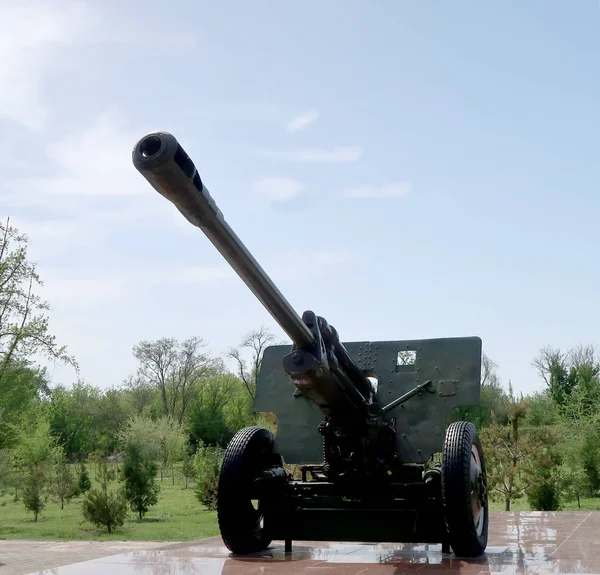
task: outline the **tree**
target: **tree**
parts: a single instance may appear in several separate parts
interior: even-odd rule
[[[532,449],[526,438],[520,435],[522,422],[526,414],[524,402],[513,397],[512,388],[509,383],[509,396],[507,408],[508,418],[508,425],[502,425],[494,419],[492,424],[480,432],[486,458],[488,477],[488,486],[491,498],[500,498],[504,500],[506,511],[510,511],[511,503],[522,497],[529,487],[530,483],[526,467],[529,458],[532,454]]]
[[[56,439],[50,433],[50,427],[48,419],[42,414],[29,414],[29,420],[24,419],[20,427],[15,430],[15,446],[10,450],[11,460],[11,466],[17,475],[23,487],[23,502],[27,509],[33,512],[36,521],[45,504],[46,490],[50,483],[52,476],[52,471],[63,456],[62,448],[57,445]]]
[[[146,458],[154,460],[160,456],[160,441],[156,423],[148,417],[141,415],[133,415],[127,422],[118,432],[118,439],[120,447],[124,450],[130,445],[134,445],[138,447]]]
[[[122,476],[124,484],[125,496],[130,505],[132,510],[137,512],[140,520],[150,507],[157,503],[160,488],[156,481],[158,467],[155,460],[160,454],[160,436],[154,423],[150,419],[138,415],[131,418],[119,434],[119,439],[123,447],[124,460],[122,470]]]
[[[529,504],[532,509],[540,511],[558,511],[562,505],[561,501],[562,491],[561,479],[558,470],[562,464],[561,447],[561,430],[559,426],[547,425],[540,425],[522,430],[527,438],[530,449],[529,458],[525,466],[525,471],[529,484],[526,493]]]
[[[251,399],[254,400],[257,378],[261,368],[264,350],[267,346],[275,341],[275,337],[265,326],[261,326],[258,330],[251,331],[244,337],[240,345],[236,348],[232,348],[228,353],[228,357],[234,360],[237,368],[237,373],[244,385]],[[251,358],[249,368],[242,356],[242,349],[251,349]]]
[[[149,458],[147,453],[137,444],[131,443],[126,446],[124,459],[123,472],[125,496],[129,503],[132,510],[137,512],[140,520],[149,509],[158,502],[158,495],[160,491],[160,486],[156,483],[155,478],[157,470],[157,466],[155,462]]]
[[[42,300],[35,292],[35,287],[43,285],[35,265],[27,260],[27,238],[10,225],[10,218],[5,223],[0,222],[0,389],[3,385],[5,377],[13,362],[39,354],[52,360],[71,364],[77,371],[78,367],[73,357],[68,355],[65,346],[58,346],[55,336],[49,333],[49,323],[45,313],[49,308],[48,303]]]
[[[229,441],[235,431],[232,432],[225,409],[231,402],[235,402],[238,398],[239,392],[245,393],[242,384],[237,377],[231,374],[216,374],[206,379],[198,389],[190,410],[189,423],[189,429],[194,439],[210,445],[222,445]]]
[[[25,475],[23,483],[23,503],[28,510],[34,513],[34,521],[37,522],[39,515],[45,506],[44,489],[47,482],[47,477],[46,470],[43,465],[38,464],[29,467]]]
[[[189,403],[200,381],[208,375],[216,371],[222,370],[222,360],[212,358],[201,350],[207,345],[200,337],[193,337],[180,342],[172,338],[164,338],[154,341],[143,341],[134,346],[133,351],[134,356],[139,362],[138,376],[144,382],[153,385],[160,393],[163,410],[163,415],[167,416],[181,424],[187,411]]]
[[[11,450],[13,468],[22,472],[37,466],[43,466],[49,472],[63,456],[63,450],[58,444],[57,440],[50,432],[50,423],[43,413],[29,415],[29,419],[24,419],[16,432],[16,444]]]
[[[581,507],[581,498],[585,496],[590,490],[588,479],[584,470],[578,467],[573,467],[564,463],[560,468],[557,469],[557,474],[559,479],[561,491],[565,500],[569,502],[576,499],[579,510]]]
[[[46,369],[34,366],[31,362],[25,359],[13,359],[5,366],[3,379],[0,385],[0,449],[11,446],[14,440],[13,429],[18,426],[19,421],[23,414],[36,407],[50,395],[49,382]]]
[[[222,458],[220,451],[217,448],[206,446],[201,441],[199,447],[194,457],[194,462],[196,482],[195,494],[200,502],[210,509],[216,508],[218,491],[218,484]]]
[[[91,481],[86,467],[84,462],[82,461],[78,468],[77,474],[78,478],[77,486],[79,493],[85,493],[90,490],[91,486]]]
[[[174,463],[182,458],[185,446],[186,436],[181,426],[175,423],[169,417],[163,417],[157,423],[155,428],[158,442],[158,447],[161,464],[161,482],[163,478],[163,472],[170,470],[174,470]],[[174,485],[174,473],[173,471],[172,477]]]
[[[60,504],[61,510],[64,509],[64,503],[69,501],[78,494],[77,483],[75,478],[64,456],[58,463],[54,479],[53,488],[53,492]]]
[[[135,377],[130,375],[124,382],[124,390],[136,415],[142,415],[147,406],[149,406],[156,392],[155,386],[150,382],[144,379],[139,375]]]
[[[558,350],[548,346],[541,349],[538,356],[534,359],[533,364],[544,381],[551,396],[558,406],[563,406],[575,388],[577,383],[576,378],[576,371],[569,370],[568,355]]]
[[[50,412],[52,433],[59,438],[59,442],[63,447],[68,456],[77,456],[83,453],[89,454],[95,449],[94,440],[94,433],[99,411],[101,396],[100,390],[79,380],[69,389],[63,386],[57,386],[52,389],[50,400]]]
[[[185,489],[189,488],[188,487],[188,481],[194,479],[195,475],[194,458],[189,452],[190,451],[186,450],[183,457],[182,466],[182,473],[184,477],[185,481]]]

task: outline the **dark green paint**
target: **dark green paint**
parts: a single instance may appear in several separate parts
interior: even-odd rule
[[[432,380],[435,393],[424,392],[386,414],[386,419],[397,418],[397,446],[401,460],[406,463],[423,463],[443,448],[446,421],[451,411],[460,406],[479,405],[482,343],[479,337],[343,343],[361,369],[375,372],[378,377],[378,401],[384,406],[409,391],[421,382]],[[278,418],[277,449],[288,463],[322,463],[322,437],[317,429],[323,415],[316,405],[301,395],[295,394],[296,388],[282,368],[282,357],[291,351],[291,346],[281,345],[268,347],[264,353],[261,370],[258,378],[254,410],[260,412],[274,412]],[[397,366],[398,351],[416,350],[416,360],[413,366]],[[455,395],[447,395],[455,387]]]

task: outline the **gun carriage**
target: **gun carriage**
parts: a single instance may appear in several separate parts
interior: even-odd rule
[[[254,426],[239,430],[226,448],[219,479],[217,513],[222,539],[233,554],[247,554],[264,550],[275,540],[283,540],[288,551],[293,540],[442,543],[444,550],[468,558],[484,553],[488,535],[488,502],[484,453],[474,424],[464,421],[445,423],[454,408],[479,404],[482,342],[477,336],[413,340],[342,342],[335,328],[325,318],[309,310],[299,316],[225,220],[192,161],[174,136],[166,132],[153,132],[140,139],[132,153],[134,166],[155,190],[171,202],[191,224],[201,229],[293,342],[265,348],[257,383],[254,411],[275,413],[279,421],[276,436],[267,429]],[[283,464],[300,464],[301,477],[292,477]]]

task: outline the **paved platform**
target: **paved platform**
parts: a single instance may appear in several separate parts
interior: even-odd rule
[[[218,537],[194,542],[167,544],[150,544],[152,548],[133,550],[54,568],[29,572],[46,575],[103,574],[117,575],[134,574],[176,575],[183,574],[222,575],[299,575],[303,574],[320,575],[396,575],[418,571],[419,575],[461,573],[472,575],[479,573],[600,573],[600,513],[493,513],[491,519],[488,552],[476,559],[465,560],[442,552],[440,545],[372,544],[295,542],[293,552],[286,555],[281,542],[275,542],[266,552],[243,558],[233,558]],[[8,565],[0,568],[0,575],[12,573]],[[0,563],[2,545],[0,541]]]

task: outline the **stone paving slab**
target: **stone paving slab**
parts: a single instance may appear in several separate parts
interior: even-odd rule
[[[174,545],[168,542],[130,541],[54,541],[32,540],[0,540],[0,575],[24,575],[46,569],[50,569],[94,559],[140,550],[147,550]]]
[[[445,552],[440,545],[427,545],[379,543],[294,541],[292,553],[286,553],[282,542],[276,541],[265,551],[242,557],[232,556],[219,537],[183,542],[86,542],[0,541],[0,561],[8,564],[0,568],[0,575],[185,575],[418,575],[434,574],[439,575],[488,575],[494,573],[534,573],[538,575],[586,573],[600,575],[600,512],[498,512],[491,514],[488,547],[482,556],[469,559],[461,558]]]

